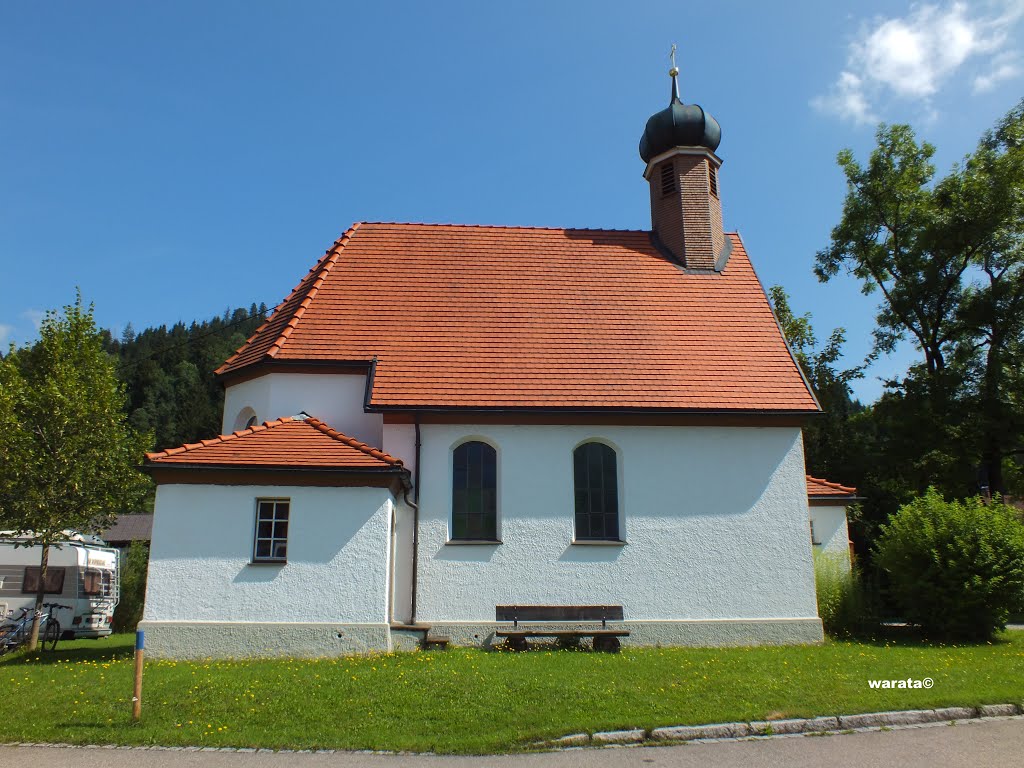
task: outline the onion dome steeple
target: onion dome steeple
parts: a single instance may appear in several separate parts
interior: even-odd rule
[[[650,186],[653,236],[660,248],[687,269],[711,272],[724,270],[732,244],[723,231],[718,172],[723,161],[715,153],[721,138],[721,130],[717,121],[698,106],[683,104],[678,93],[678,69],[675,64],[675,45],[671,51],[672,66],[669,71],[672,81],[671,99],[668,107],[649,118],[638,149],[646,165],[644,175]]]
[[[674,62],[675,47],[673,44],[673,64],[669,72],[671,79],[670,105],[649,118],[639,144],[640,157],[646,162],[660,154],[677,146],[703,147],[712,151],[716,150],[721,140],[721,129],[719,123],[698,105],[687,105],[682,102],[679,95],[678,80],[679,71]]]

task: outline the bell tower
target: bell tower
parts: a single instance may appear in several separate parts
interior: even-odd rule
[[[690,271],[713,271],[722,269],[732,243],[724,236],[718,172],[722,162],[715,152],[721,140],[721,128],[716,120],[699,106],[683,104],[678,89],[678,69],[675,65],[673,45],[672,54],[670,105],[649,118],[640,141],[639,153],[647,165],[644,174],[650,185],[652,228],[659,245]]]

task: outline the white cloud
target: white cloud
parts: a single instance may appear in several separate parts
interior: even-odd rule
[[[1012,28],[1024,14],[1024,0],[1004,0],[975,13],[962,1],[943,7],[931,4],[913,5],[906,16],[894,18],[877,18],[864,26],[849,46],[846,65],[827,93],[812,100],[812,107],[858,124],[875,122],[878,102],[890,97],[916,102],[931,112],[930,100],[969,60],[978,62],[988,70],[974,79],[974,92],[982,92],[1019,74],[1015,51],[1009,49]]]
[[[0,347],[6,347],[7,343],[14,328],[14,326],[6,324],[0,324]]]
[[[877,118],[873,112],[863,91],[863,79],[852,72],[842,71],[831,93],[816,98],[811,102],[814,107],[824,112],[832,113],[858,124],[871,123],[877,122]]]
[[[33,325],[36,331],[40,329],[42,322],[46,314],[44,311],[35,309],[29,309],[21,312],[22,317],[29,320]]]
[[[975,77],[973,84],[973,90],[977,93],[983,93],[993,90],[999,83],[1016,78],[1024,72],[1019,63],[1018,54],[1011,52],[1005,52],[993,58],[990,70],[986,73]]]

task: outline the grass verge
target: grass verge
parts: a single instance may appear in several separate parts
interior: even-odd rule
[[[912,643],[831,642],[821,646],[708,649],[634,649],[615,655],[562,651],[513,654],[460,649],[351,658],[295,660],[176,662],[151,660],[146,666],[142,722],[131,723],[132,636],[61,643],[56,653],[8,657],[0,661],[0,742],[60,742],[333,749],[368,749],[479,753],[518,750],[534,741],[574,732],[963,705],[1014,702],[1024,700],[1024,632],[1006,632],[993,644],[965,646]],[[935,680],[933,689],[869,689],[868,679],[927,678]]]

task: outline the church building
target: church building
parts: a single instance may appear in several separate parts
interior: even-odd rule
[[[845,507],[855,491],[827,483],[809,497],[800,427],[821,410],[779,328],[741,238],[723,229],[720,125],[702,107],[681,102],[673,68],[670,104],[649,119],[638,147],[650,193],[652,228],[637,231],[356,222],[330,247],[254,335],[216,371],[226,390],[222,436],[147,455],[146,469],[158,484],[144,619],[149,654],[166,657],[329,655],[407,648],[439,636],[456,645],[489,646],[501,640],[500,606],[616,606],[626,645],[814,643],[823,638],[815,600],[811,514],[828,515],[828,547],[846,547]]]

